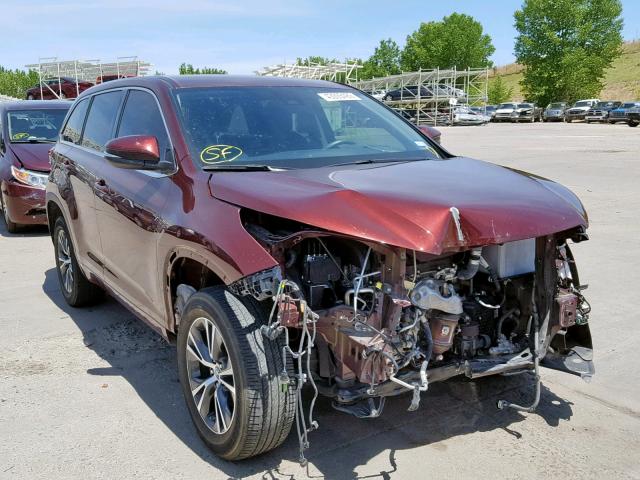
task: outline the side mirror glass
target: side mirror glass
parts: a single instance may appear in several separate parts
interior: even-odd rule
[[[137,169],[146,169],[150,170],[157,169],[160,162],[160,154],[158,142],[155,136],[141,135],[132,135],[113,139],[106,144],[105,148],[106,154],[105,158],[115,166],[122,168]]]

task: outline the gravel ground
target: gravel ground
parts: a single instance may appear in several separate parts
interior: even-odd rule
[[[211,479],[244,478],[282,479],[305,478],[503,478],[640,478],[640,378],[635,368],[640,358],[636,286],[640,283],[638,260],[640,256],[640,130],[621,125],[552,124],[490,125],[481,127],[442,128],[444,144],[450,151],[533,172],[564,183],[580,196],[590,213],[590,241],[577,245],[574,250],[593,310],[591,321],[597,374],[590,384],[561,373],[543,370],[543,392],[538,414],[496,411],[497,398],[526,402],[533,395],[531,376],[490,378],[475,383],[461,380],[432,385],[417,412],[405,412],[411,398],[404,396],[389,400],[383,416],[375,420],[359,420],[334,411],[327,400],[320,400],[317,411],[320,430],[312,434],[308,468],[298,466],[295,433],[276,451],[234,465],[210,454],[195,433],[179,391],[174,349],[112,300],[90,309],[71,309],[64,304],[55,275],[52,246],[45,230],[9,235],[0,221],[0,452],[0,478],[106,478],[204,478]]]

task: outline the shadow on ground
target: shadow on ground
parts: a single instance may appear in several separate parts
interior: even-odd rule
[[[515,441],[522,437],[516,426],[526,417],[514,411],[502,412],[495,409],[498,398],[527,403],[533,393],[531,375],[489,378],[474,382],[458,379],[431,385],[428,392],[423,395],[420,409],[413,413],[405,411],[411,398],[406,395],[390,399],[382,416],[372,420],[360,420],[332,409],[329,400],[320,398],[316,408],[316,418],[321,428],[310,435],[311,447],[306,453],[309,461],[307,475],[311,478],[352,479],[361,478],[391,478],[397,469],[395,452],[431,444],[436,449],[447,449],[443,441],[474,432],[502,429],[512,435]],[[177,437],[203,460],[233,480],[261,474],[264,479],[296,479],[290,465],[282,465],[283,460],[297,462],[298,444],[294,428],[286,442],[275,451],[238,463],[224,461],[212,454],[198,437],[189,417],[178,382],[174,348],[111,299],[91,309],[73,309],[65,303],[59,288],[55,269],[46,271],[43,289],[47,296],[71,317],[83,334],[85,345],[109,363],[110,367],[89,369],[88,374],[107,377],[120,376],[127,381],[151,410]],[[561,420],[569,420],[572,414],[571,403],[557,396],[545,387],[538,412],[550,426],[557,426]],[[359,478],[355,470],[382,453],[388,456],[388,467],[374,475]]]
[[[2,212],[0,208],[0,237],[12,238],[21,237],[36,237],[45,236],[49,235],[49,231],[47,226],[42,225],[28,226],[21,226],[16,233],[9,233],[7,230],[6,225],[2,216]]]

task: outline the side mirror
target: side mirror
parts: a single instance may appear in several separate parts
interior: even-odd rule
[[[160,160],[160,155],[158,142],[155,136],[141,135],[133,135],[116,138],[111,140],[105,145],[106,154],[105,158],[116,167],[130,169],[156,170],[159,166]]]

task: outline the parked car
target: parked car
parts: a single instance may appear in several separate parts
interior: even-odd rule
[[[26,99],[30,100],[41,99],[69,99],[76,98],[78,94],[83,92],[94,85],[93,83],[84,81],[78,81],[76,86],[76,80],[68,77],[61,77],[60,79],[56,78],[43,81],[42,86],[38,85],[27,90],[26,95]]]
[[[438,84],[436,88],[432,89],[434,96],[449,98],[455,98],[461,101],[466,101],[467,95],[464,90],[459,88],[444,84]]]
[[[45,205],[45,187],[50,169],[49,165],[48,152],[57,139],[61,125],[70,106],[70,102],[56,101],[14,101],[0,104],[0,206],[7,229],[10,233],[14,233],[23,225],[47,225]]]
[[[452,124],[455,125],[481,125],[485,124],[490,120],[482,114],[473,111],[469,106],[465,106],[454,107],[453,111]]]
[[[417,125],[417,128],[423,133],[435,142],[439,144],[441,143],[441,131],[434,127],[427,125]]]
[[[442,84],[444,85],[428,86],[409,86],[389,91],[383,96],[383,100],[387,101],[400,100],[411,100],[418,97],[425,98],[433,98],[445,100],[451,98],[455,98],[458,100],[462,100],[467,97],[465,93],[462,89],[456,88]]]
[[[542,119],[544,122],[553,121],[564,121],[565,111],[567,107],[567,103],[563,102],[551,102],[546,108],[543,112]]]
[[[637,127],[640,123],[640,107],[636,106],[638,107],[634,107],[627,110],[627,122],[630,127]]]
[[[640,106],[640,101],[635,101],[633,102],[626,102],[617,108],[611,110],[609,114],[608,122],[612,124],[619,122],[628,122],[627,111],[632,108]]]
[[[502,121],[519,122],[524,121],[533,122],[542,118],[542,109],[536,106],[532,103],[525,103],[507,102],[499,105],[494,116],[494,121]]]
[[[533,103],[518,103],[516,108],[517,116],[512,116],[512,121],[517,122],[524,122],[524,121],[533,123],[533,122],[542,120],[542,108],[538,107]]]
[[[315,428],[313,406],[318,393],[332,398],[335,409],[364,419],[381,415],[386,397],[406,392],[410,411],[416,410],[429,383],[463,375],[470,378],[535,371],[537,399],[540,391],[539,365],[589,377],[593,371],[588,309],[568,241],[586,241],[587,215],[578,198],[566,188],[539,176],[450,154],[389,109],[349,86],[297,78],[213,76],[145,77],[107,82],[79,96],[51,153],[52,170],[47,189],[47,208],[61,293],[72,307],[95,302],[103,288],[166,337],[176,340],[178,373],[189,413],[200,436],[217,455],[233,461],[276,448],[286,438],[294,420],[298,420],[301,453]],[[523,407],[501,400],[498,408],[533,409],[537,403]]]
[[[485,115],[489,116],[491,122],[495,117],[497,106],[495,105],[486,105],[485,108]]]
[[[509,121],[510,123],[513,119],[518,117],[518,111],[517,113],[518,104],[515,102],[506,102],[497,106],[497,108],[494,117],[494,121],[497,122]]]
[[[590,109],[600,101],[599,99],[588,99],[575,102],[573,106],[565,111],[564,119],[566,123],[570,123],[574,120],[584,120],[587,112]]]
[[[418,97],[433,97],[433,92],[425,87],[411,86],[406,86],[406,87],[389,91],[385,94],[383,98],[385,101],[406,100],[412,100]]]
[[[586,112],[585,119],[586,123],[591,123],[592,121],[599,122],[606,122],[609,116],[610,111],[617,108],[621,106],[622,102],[618,101],[600,101]]]
[[[478,106],[472,106],[468,108],[476,114],[481,116],[484,120],[486,122],[488,122],[492,120],[492,112],[490,107],[489,109],[489,106],[482,107]],[[492,111],[495,112],[495,109]]]

